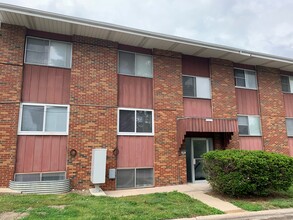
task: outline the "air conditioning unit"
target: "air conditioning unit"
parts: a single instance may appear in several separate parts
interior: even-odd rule
[[[93,149],[92,152],[92,158],[91,177],[91,182],[94,184],[100,184],[105,183],[106,169],[106,163],[107,149]]]

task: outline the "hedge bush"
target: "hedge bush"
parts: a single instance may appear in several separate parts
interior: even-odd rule
[[[229,150],[228,150],[222,150],[218,151],[211,151],[203,155],[204,161],[204,170],[208,181],[214,190],[227,195],[239,197],[249,195],[253,195],[262,196],[267,195],[274,191],[279,191],[288,190],[292,183],[293,177],[293,158],[279,154],[260,151]]]

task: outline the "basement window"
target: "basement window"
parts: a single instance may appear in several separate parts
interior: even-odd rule
[[[238,116],[238,121],[239,135],[246,136],[261,136],[261,131],[260,120],[259,116]]]
[[[243,88],[253,89],[257,89],[257,83],[256,76],[256,72],[252,70],[248,70],[240,69],[235,68],[234,71],[235,83],[236,87]]]
[[[153,121],[153,110],[139,109],[118,108],[118,135],[147,135],[145,136],[153,135],[154,128],[153,127],[154,122]]]
[[[119,74],[144,77],[152,78],[153,76],[153,65],[152,56],[148,55],[141,54],[129,52],[119,51]]]
[[[14,180],[17,182],[22,182],[39,181],[51,181],[64,180],[65,178],[65,172],[54,172],[50,173],[25,173],[27,174],[20,173],[16,173],[15,176]]]
[[[50,66],[67,68],[71,68],[72,47],[71,43],[57,41],[53,40],[43,39],[31,37],[27,37],[25,55],[25,63],[28,64],[32,64]]]
[[[204,77],[184,76],[182,77],[183,83],[183,96],[189,98],[200,98],[211,99],[211,91],[210,78]]]
[[[19,135],[68,135],[69,111],[69,105],[54,105],[44,104],[26,103],[22,103],[20,109],[19,131],[18,132]]]
[[[154,185],[153,176],[153,168],[133,168],[131,169],[117,169],[117,179],[116,184],[117,182],[117,188],[135,188],[150,187]]]

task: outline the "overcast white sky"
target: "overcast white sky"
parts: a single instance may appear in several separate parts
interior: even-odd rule
[[[37,9],[105,22],[151,31],[172,35],[180,36],[197,40],[229,46],[286,57],[293,58],[293,0],[103,0],[105,1],[97,0],[0,0],[0,2],[23,6]]]

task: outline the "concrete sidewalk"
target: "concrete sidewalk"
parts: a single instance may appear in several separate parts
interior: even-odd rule
[[[262,211],[252,212],[237,213],[229,214],[217,215],[201,216],[193,218],[186,218],[176,219],[179,220],[289,220],[293,219],[293,208],[288,208],[290,209],[279,209]]]
[[[206,181],[202,181],[202,182],[191,184],[177,185],[171,186],[157,187],[147,188],[135,189],[125,190],[107,191],[105,192],[107,196],[116,197],[147,194],[153,193],[166,192],[176,191],[187,194],[193,198],[198,200],[206,204],[211,207],[213,207],[224,212],[225,213],[232,213],[245,212],[245,211],[228,202],[219,199],[206,194],[206,193],[211,191],[211,187],[210,186]]]

